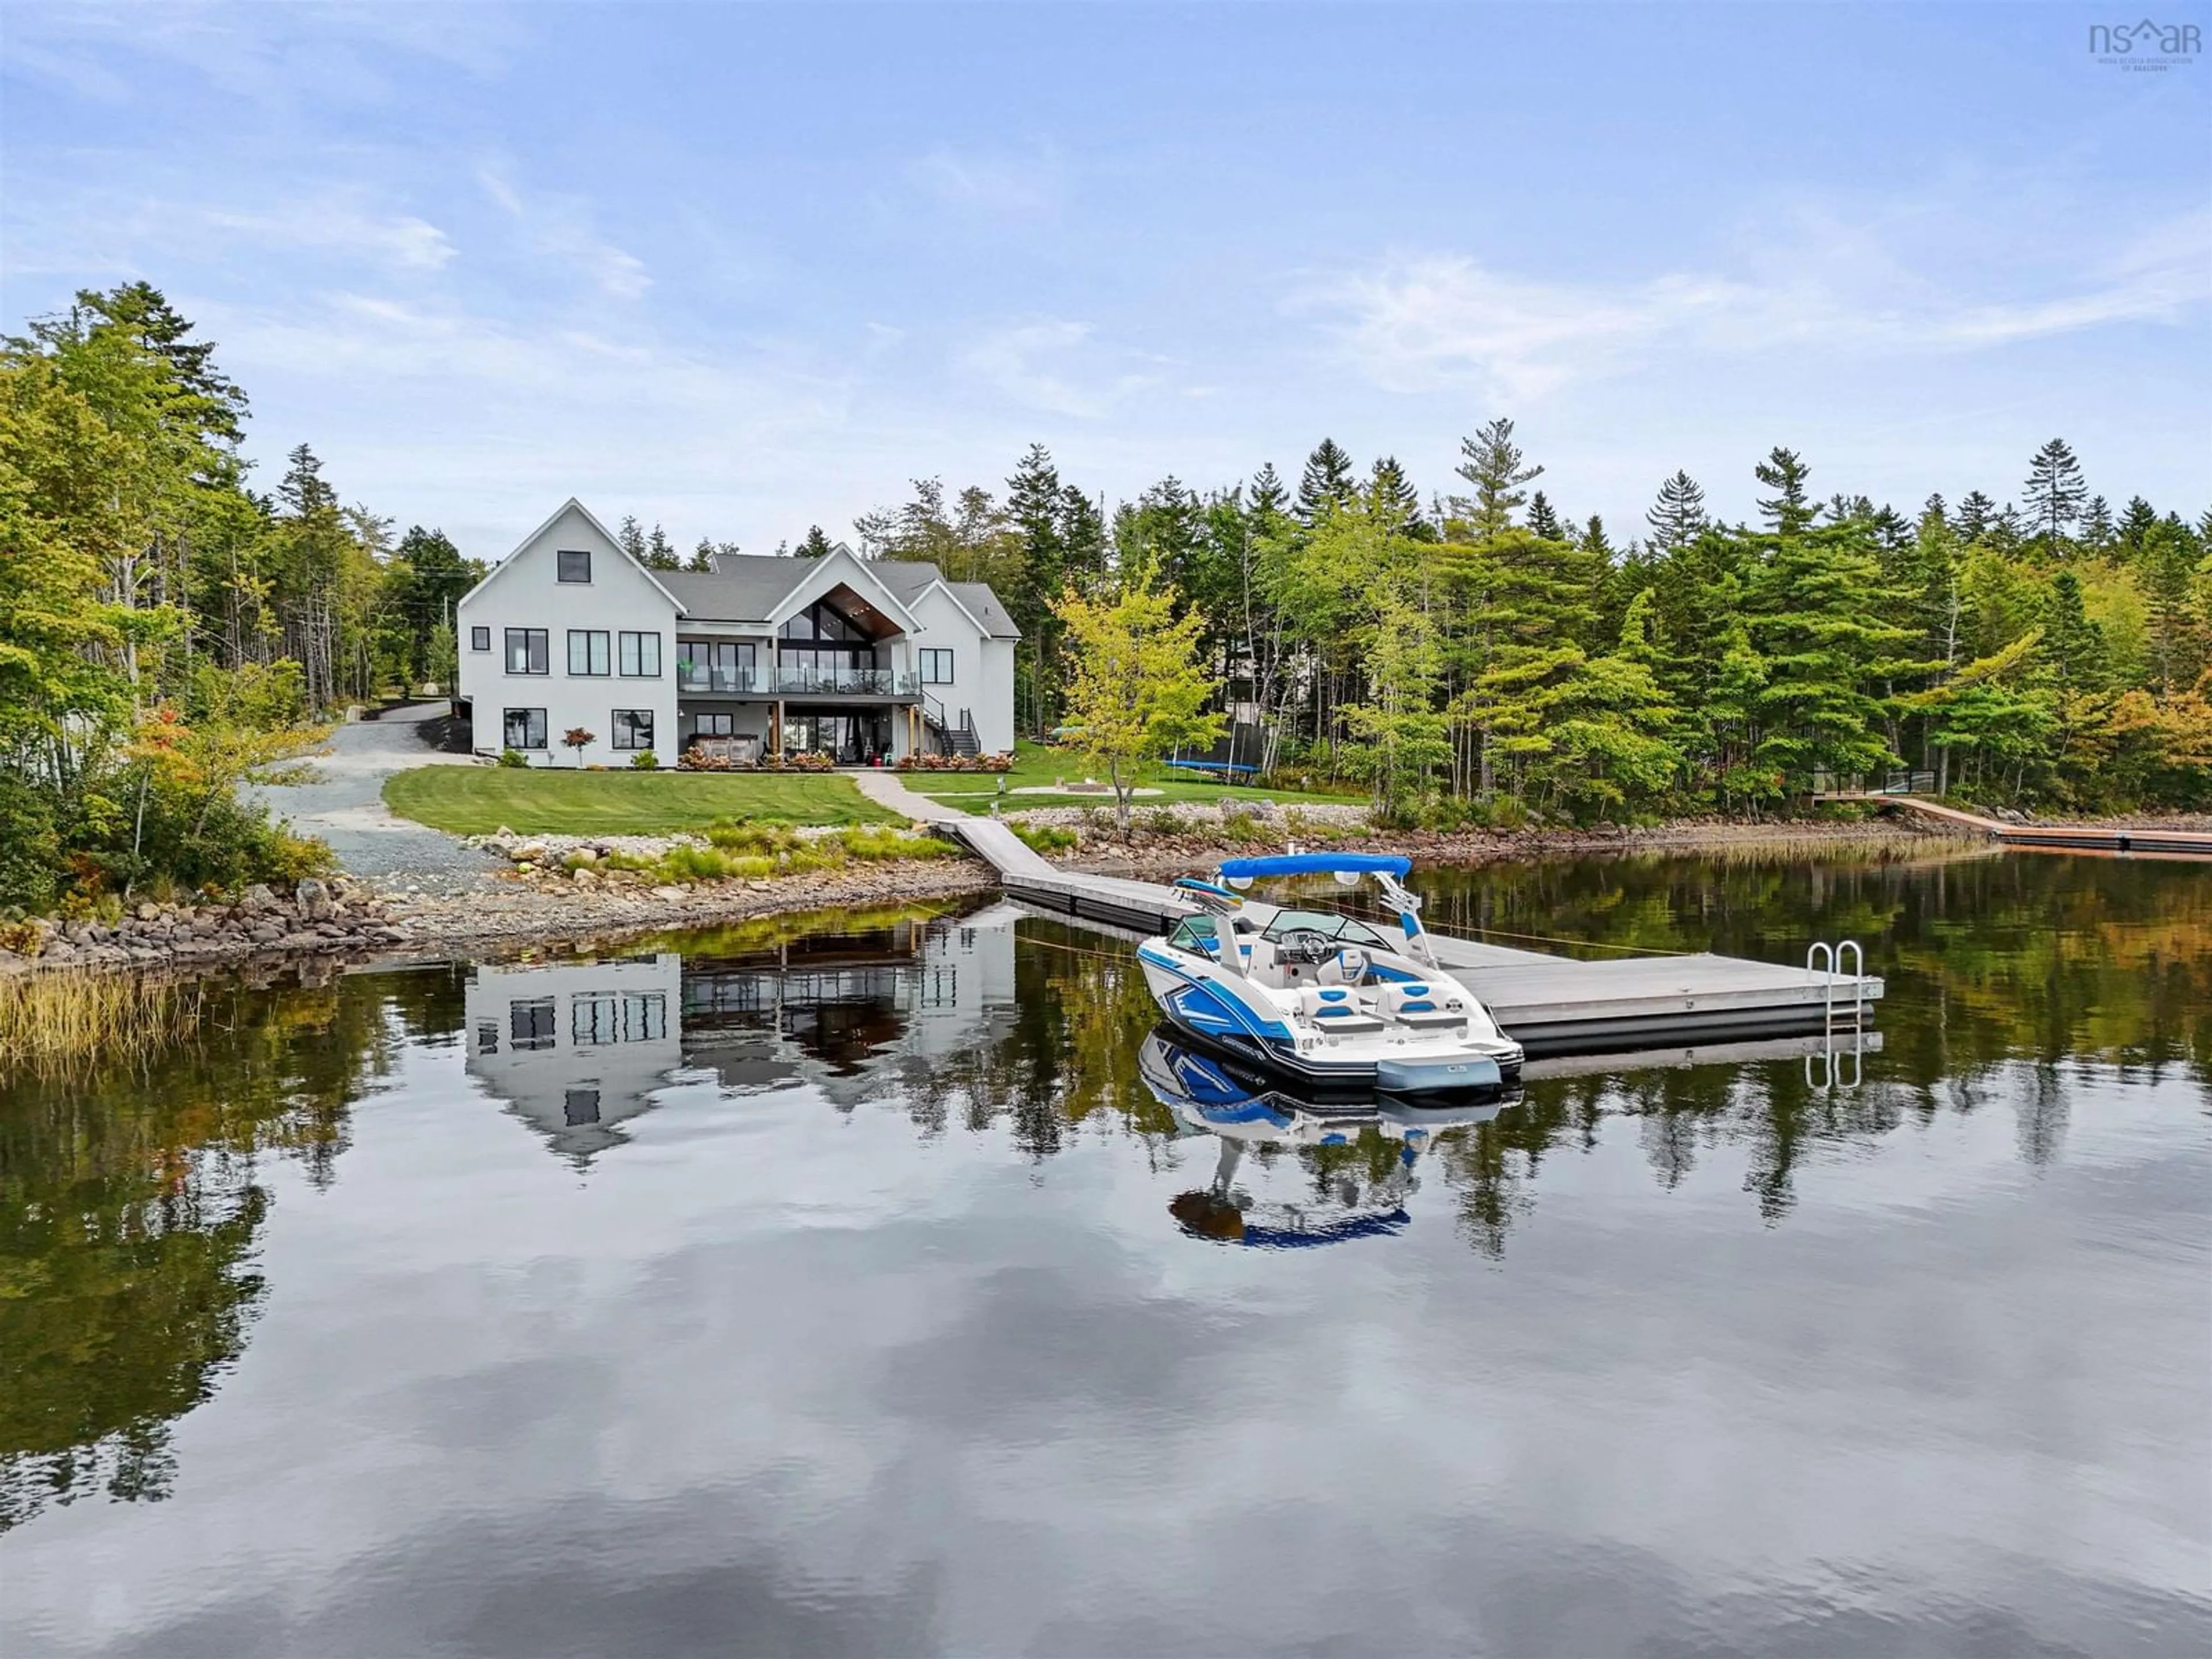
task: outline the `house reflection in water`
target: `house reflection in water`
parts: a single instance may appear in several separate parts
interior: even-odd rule
[[[882,1093],[892,1066],[929,1060],[988,1041],[1013,1018],[1015,909],[1001,905],[958,921],[898,921],[877,928],[810,934],[767,947],[720,953],[709,935],[689,957],[672,951],[550,966],[479,966],[465,992],[470,1070],[562,1154],[583,1161],[625,1139],[617,1125],[652,1108],[654,1093],[685,1070],[710,1072],[727,1092],[750,1093],[810,1083],[842,1108]]]

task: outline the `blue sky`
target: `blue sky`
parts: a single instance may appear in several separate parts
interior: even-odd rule
[[[2155,74],[2098,63],[2087,40],[2105,11],[2073,6],[1456,7],[35,6],[0,9],[0,322],[11,331],[82,287],[146,276],[201,324],[255,401],[251,446],[269,482],[285,448],[308,441],[345,496],[498,556],[572,492],[610,519],[629,513],[760,550],[902,496],[915,475],[998,485],[1030,441],[1047,443],[1070,480],[1119,499],[1171,471],[1197,487],[1231,484],[1270,459],[1288,477],[1324,433],[1366,461],[1395,453],[1425,492],[1447,489],[1462,434],[1507,413],[1560,507],[1632,533],[1662,476],[1686,467],[1729,517],[1750,514],[1753,461],[1781,441],[1809,458],[1815,483],[1914,506],[1930,490],[2016,495],[2035,446],[2066,435],[2099,490],[2196,512],[2212,503],[2212,53]],[[2212,7],[2159,9],[2212,37]]]

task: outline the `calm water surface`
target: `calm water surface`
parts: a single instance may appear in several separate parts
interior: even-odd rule
[[[1369,1127],[1340,1146],[1251,1147],[1232,1168],[1146,1089],[1137,1063],[1152,1012],[1121,945],[997,909],[763,925],[598,959],[378,975],[227,995],[194,1046],[139,1073],[0,1085],[0,1652],[23,1656],[1441,1653],[1497,1655],[2185,1654],[2212,1646],[2212,880],[2206,866],[2013,855],[1905,862],[1584,861],[1430,877],[1437,924],[1800,960],[1809,937],[1856,935],[1891,992],[1856,1087],[1794,1054],[1665,1070],[1617,1058],[1531,1082],[1522,1102],[1427,1143]]]

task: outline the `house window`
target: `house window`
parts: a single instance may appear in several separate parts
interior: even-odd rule
[[[526,750],[547,749],[547,711],[543,708],[507,708],[503,711],[503,742],[507,748]]]
[[[479,1022],[477,1030],[477,1052],[483,1055],[496,1054],[499,1050],[498,1026],[495,1021]]]
[[[612,748],[618,750],[650,750],[653,745],[653,710],[611,710]]]
[[[472,651],[489,652],[491,648],[491,629],[487,626],[475,626],[471,629],[471,647]]]
[[[600,1090],[595,1085],[564,1089],[564,1127],[581,1127],[597,1123],[600,1119]]]
[[[510,629],[505,630],[506,672],[510,674],[544,675],[550,673],[550,638],[548,630],[542,629]]]
[[[512,1048],[520,1052],[550,1049],[556,1044],[556,1000],[550,997],[511,1001],[509,1013],[510,1040]]]
[[[734,736],[734,714],[727,713],[706,713],[695,716],[695,732],[696,736],[726,738]]]
[[[610,634],[605,630],[569,629],[568,633],[568,673],[572,676],[604,677],[611,673],[610,653]]]
[[[589,551],[562,550],[557,553],[557,580],[564,584],[573,583],[587,584],[592,580],[591,566],[592,556]]]
[[[572,1041],[579,1046],[610,1046],[617,1043],[665,1040],[666,1034],[665,994],[656,993],[579,994],[572,1001]]]
[[[934,684],[950,684],[954,683],[954,651],[949,648],[924,648],[920,651],[921,683]]]
[[[660,635],[657,632],[623,632],[619,633],[619,671],[622,675],[630,677],[658,678],[660,673]]]

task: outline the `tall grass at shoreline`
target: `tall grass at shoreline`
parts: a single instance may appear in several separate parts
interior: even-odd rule
[[[201,984],[125,974],[54,972],[17,975],[0,981],[0,1077],[21,1069],[46,1075],[85,1063],[135,1058],[164,1047],[198,1027],[206,996]]]

